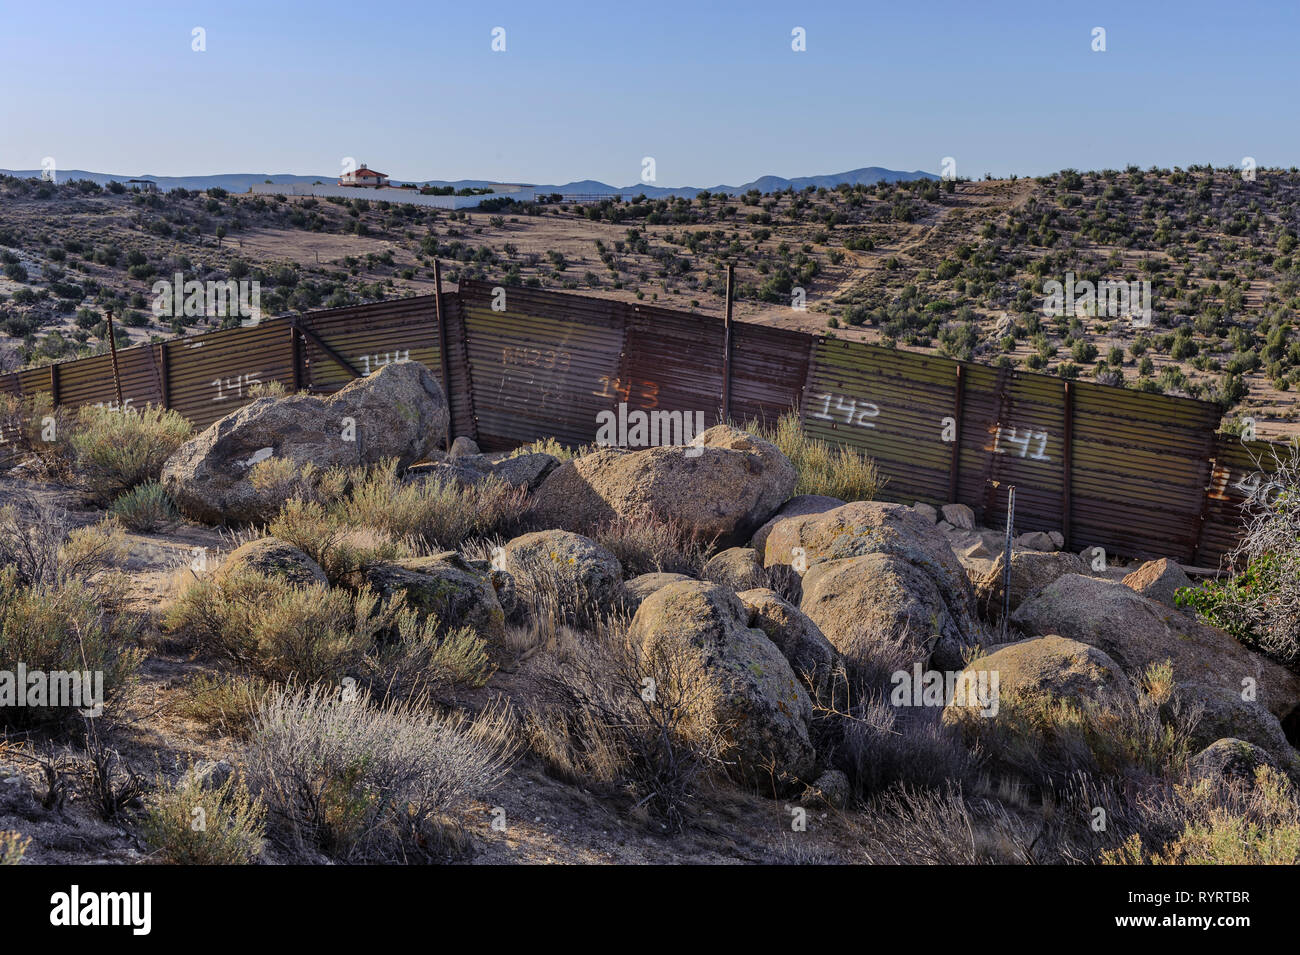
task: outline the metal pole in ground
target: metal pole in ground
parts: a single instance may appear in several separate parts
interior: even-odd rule
[[[1004,554],[1003,585],[1003,602],[1001,622],[1001,635],[1004,640],[1007,633],[1010,607],[1011,565],[1012,560],[1015,495],[1015,486],[1010,486],[1008,490],[1007,517]]]
[[[734,265],[728,263],[726,278],[722,380],[722,422],[730,424],[731,357],[732,319],[734,287]]]
[[[106,310],[107,333],[109,342],[116,397],[119,411],[125,410],[123,406],[123,398],[117,354],[112,308]]]

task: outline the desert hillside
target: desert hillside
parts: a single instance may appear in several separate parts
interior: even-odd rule
[[[603,295],[716,314],[723,309],[727,264],[736,267],[736,315],[749,320],[1220,402],[1231,424],[1250,416],[1262,438],[1296,434],[1300,351],[1293,324],[1297,300],[1296,213],[1300,173],[1260,168],[1248,179],[1237,169],[1129,169],[1080,173],[1070,170],[1037,179],[893,183],[776,193],[581,204],[538,202],[453,213],[385,202],[373,193],[350,200],[234,195],[224,192],[116,193],[88,183],[0,179],[0,361],[6,369],[104,350],[103,310],[114,307],[123,340],[144,341],[191,333],[236,317],[158,318],[151,313],[153,283],[181,272],[186,278],[260,281],[264,314],[297,312],[430,292],[434,257],[449,261],[448,280],[462,276]],[[1077,283],[1149,283],[1150,322],[1078,301],[1072,314],[1043,315],[1047,282],[1066,283],[1071,275]]]

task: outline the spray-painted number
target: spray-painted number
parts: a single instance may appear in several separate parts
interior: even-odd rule
[[[820,409],[812,413],[811,417],[823,420],[837,421],[842,413],[844,423],[867,428],[875,428],[875,423],[867,419],[878,417],[880,413],[878,406],[872,403],[850,397],[832,394],[813,395],[814,402],[820,402]],[[834,400],[834,410],[838,414],[832,414],[832,400]]]
[[[502,364],[509,366],[535,367],[551,370],[567,371],[571,363],[571,353],[551,349],[540,349],[521,346],[504,346],[502,350]]]
[[[632,402],[632,395],[635,390],[637,397],[636,406],[643,409],[652,409],[658,407],[659,386],[655,381],[626,379],[601,375],[599,379],[603,384],[602,390],[591,393],[599,397],[612,398],[618,396],[625,402]]]
[[[1044,453],[1049,437],[1047,432],[1041,431],[1020,430],[1013,427],[1005,428],[999,425],[997,429],[993,451],[1002,454],[1011,454],[1019,457],[1042,461],[1052,460]]]
[[[391,363],[409,360],[410,353],[408,349],[391,352],[377,353],[358,356],[358,360],[362,363],[365,375],[369,375],[372,371]]]
[[[248,373],[232,378],[216,378],[211,383],[217,391],[213,401],[223,401],[232,398],[242,398],[246,389],[261,383],[261,379],[256,376],[261,373]]]
[[[1257,471],[1247,475],[1243,475],[1242,479],[1231,486],[1242,491],[1246,497],[1269,507],[1285,489],[1283,485],[1271,479],[1265,480],[1269,476]]]

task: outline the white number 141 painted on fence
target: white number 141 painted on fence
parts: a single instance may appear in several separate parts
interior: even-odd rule
[[[1000,424],[997,429],[993,451],[1002,454],[1015,454],[1020,457],[1027,457],[1033,460],[1047,461],[1051,459],[1044,453],[1048,439],[1047,431],[1020,431],[1013,427],[1004,429]],[[1008,451],[1002,446],[1004,443],[1020,450]],[[1030,445],[1036,441],[1038,447],[1030,454]]]
[[[837,416],[830,414],[831,400],[835,398],[835,410],[844,413],[843,423],[874,429],[875,423],[865,419],[879,417],[880,411],[877,405],[849,397],[831,394],[814,395],[813,400],[822,402],[820,411],[814,412],[811,417],[824,420],[836,420]]]

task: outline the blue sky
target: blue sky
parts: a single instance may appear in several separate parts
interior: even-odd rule
[[[388,2],[99,3],[75,0],[58,4],[9,3],[0,22],[0,168],[37,168],[50,155],[61,169],[163,175],[257,172],[336,175],[347,155],[401,179],[477,178],[554,183],[589,177],[624,186],[639,179],[642,157],[655,157],[658,186],[736,184],[764,175],[812,175],[871,165],[938,172],[942,157],[954,156],[960,176],[1038,174],[1064,168],[1238,163],[1247,155],[1266,166],[1299,166],[1300,3],[1274,2],[908,2],[661,2],[620,4]],[[806,29],[807,51],[791,51],[792,28]],[[1107,52],[1092,52],[1092,29],[1105,27]],[[505,27],[506,52],[491,51],[491,30]],[[191,50],[192,28],[206,30],[206,52]]]

